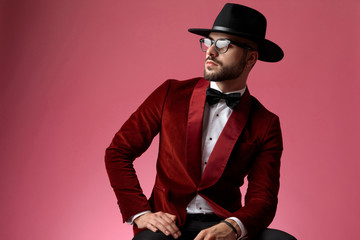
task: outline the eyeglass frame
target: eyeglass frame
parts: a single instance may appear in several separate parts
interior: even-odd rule
[[[222,38],[215,40],[214,40],[210,38],[202,38],[198,41],[200,41],[200,45],[201,49],[203,52],[207,52],[207,50],[204,50],[202,46],[202,43],[204,43],[204,39],[209,39],[211,41],[211,45],[207,48],[209,49],[213,44],[215,46],[215,50],[220,54],[223,54],[227,52],[229,48],[230,44],[233,44],[242,48],[253,51],[257,51],[255,49],[245,44],[233,41],[228,39]],[[216,45],[216,42],[220,40],[225,40],[229,42],[230,43],[226,46],[226,50],[224,52],[220,52],[220,51]]]

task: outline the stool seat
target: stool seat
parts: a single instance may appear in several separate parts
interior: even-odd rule
[[[289,234],[283,231],[275,229],[272,229],[268,228],[261,232],[254,240],[296,240],[296,238]]]

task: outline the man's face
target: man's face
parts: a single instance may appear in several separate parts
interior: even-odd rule
[[[246,64],[246,60],[247,50],[232,44],[230,44],[227,53],[219,54],[216,50],[214,44],[207,50],[206,55],[204,77],[206,80],[213,81],[223,81],[235,79],[239,77],[243,72]],[[235,40],[235,37],[227,34],[214,32],[209,35],[209,38],[213,40],[222,39],[227,39],[237,41],[240,41],[237,39]]]

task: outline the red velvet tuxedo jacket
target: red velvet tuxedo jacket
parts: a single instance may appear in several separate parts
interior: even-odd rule
[[[278,117],[264,108],[247,90],[242,97],[240,104],[235,107],[216,144],[208,161],[205,171],[201,173],[201,153],[202,123],[207,89],[209,82],[201,78],[184,81],[169,80],[156,89],[130,117],[115,136],[111,144],[106,151],[105,161],[111,184],[116,194],[124,221],[135,214],[146,210],[167,212],[177,216],[179,227],[185,222],[187,204],[198,194],[205,198],[215,213],[224,218],[234,216],[240,219],[248,231],[249,237],[268,226],[275,215],[279,185],[279,177],[280,159],[282,151],[282,140],[280,126]],[[149,201],[144,195],[141,189],[133,167],[133,161],[145,151],[158,133],[160,133],[159,152],[157,162],[157,172],[154,189]],[[245,176],[248,176],[248,188],[245,198],[245,205],[242,204],[239,187],[243,185]],[[140,230],[135,228],[135,233]]]

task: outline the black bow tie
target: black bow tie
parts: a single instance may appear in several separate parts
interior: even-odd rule
[[[220,99],[224,99],[226,103],[229,108],[234,109],[236,106],[240,101],[241,95],[240,93],[236,93],[224,94],[217,90],[208,87],[206,93],[206,100],[210,106],[211,105],[218,103],[220,100]]]

